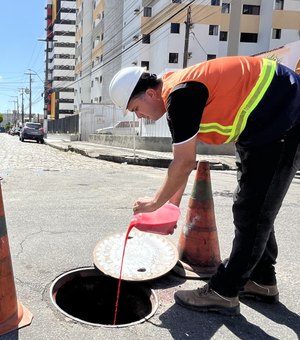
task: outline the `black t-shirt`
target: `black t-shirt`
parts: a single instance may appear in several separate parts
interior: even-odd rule
[[[206,86],[199,82],[185,82],[187,83],[182,83],[174,87],[167,100],[167,119],[172,137],[172,143],[175,144],[181,143],[187,141],[198,133],[202,114],[208,98],[208,90]]]

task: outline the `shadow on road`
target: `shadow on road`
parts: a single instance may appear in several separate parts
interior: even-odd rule
[[[173,339],[179,340],[184,339],[212,339],[216,334],[220,328],[225,327],[236,337],[242,339],[273,339],[284,338],[285,334],[279,334],[275,337],[270,335],[259,326],[248,321],[243,315],[237,316],[225,316],[220,314],[208,313],[200,313],[185,309],[175,304],[159,317],[162,324],[157,327],[162,327],[168,329]],[[295,338],[299,338],[300,330],[300,317],[295,313],[287,309],[283,304],[269,305],[253,301],[248,301],[244,304],[253,309],[275,323],[280,324],[291,329],[295,334]]]

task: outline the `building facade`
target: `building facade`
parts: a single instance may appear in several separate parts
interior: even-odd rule
[[[168,69],[176,69],[214,58],[229,55],[254,55],[300,39],[300,1],[294,0],[239,0],[183,1],[177,0],[143,1],[136,1],[134,8],[124,12],[124,25],[122,66],[134,65],[145,66],[153,72],[158,73]],[[135,46],[129,48],[130,44]]]
[[[81,113],[81,106],[88,104],[92,106],[112,104],[108,92],[109,84],[114,74],[123,67],[135,65],[144,67],[154,73],[160,74],[167,70],[177,69],[207,60],[228,55],[255,55],[271,50],[300,39],[300,0],[140,0],[48,0],[47,16],[51,15],[50,23],[47,23],[49,42],[49,88],[50,92],[48,110],[53,118],[61,118],[64,114]]]
[[[82,103],[101,104],[105,104],[110,103],[108,92],[108,88],[110,81],[115,73],[121,68],[122,40],[123,1],[115,0],[106,1],[100,0],[89,1],[77,0],[76,38],[75,95],[75,112],[80,112],[80,108]]]
[[[76,8],[76,0],[47,0],[46,11],[47,11],[46,24],[46,67],[45,102],[47,109],[47,116],[51,119],[56,119],[65,117],[74,113],[74,92],[75,70],[75,52]]]

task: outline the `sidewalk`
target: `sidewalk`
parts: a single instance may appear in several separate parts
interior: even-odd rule
[[[125,163],[135,165],[167,168],[173,157],[171,152],[161,152],[136,149],[136,150],[99,144],[80,141],[70,141],[70,136],[63,134],[48,134],[48,138],[45,140],[45,144],[55,148],[66,152],[68,151],[75,152],[87,157],[99,159],[119,163]],[[235,170],[236,168],[234,156],[226,155],[197,155],[197,161],[205,160],[209,161],[211,170]]]

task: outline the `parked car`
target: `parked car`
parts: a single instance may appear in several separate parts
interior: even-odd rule
[[[21,128],[16,126],[14,127],[10,130],[10,134],[14,136],[15,135],[20,136]]]
[[[5,128],[4,127],[0,127],[0,133],[5,133]]]
[[[40,143],[43,143],[44,141],[44,129],[43,129],[41,124],[40,123],[26,122],[20,133],[19,139],[20,139],[23,143],[25,139],[35,140]]]
[[[96,133],[101,134],[120,135],[131,135],[135,132],[135,135],[139,135],[139,121],[118,121],[114,126],[102,128],[96,130]]]

